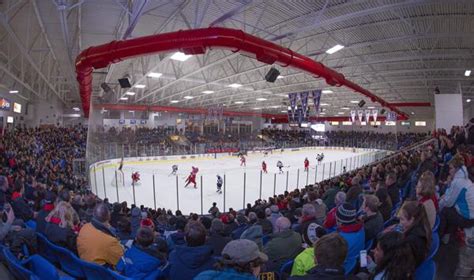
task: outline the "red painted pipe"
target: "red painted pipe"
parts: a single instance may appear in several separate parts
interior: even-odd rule
[[[89,48],[81,52],[76,59],[76,68],[84,114],[87,118],[89,113],[92,88],[92,70],[106,67],[112,63],[139,56],[179,50],[186,54],[204,54],[207,49],[214,48],[226,49],[236,52],[240,52],[261,62],[269,64],[277,63],[283,66],[289,66],[299,69],[315,76],[324,78],[330,86],[346,86],[380,104],[388,108],[404,118],[408,118],[408,115],[402,112],[381,98],[345,78],[342,74],[316,61],[270,42],[235,29],[221,28],[208,28],[204,29],[183,30],[175,32],[153,35],[122,41],[113,41],[109,43]]]
[[[390,105],[397,107],[431,107],[431,103],[429,102],[405,102],[403,103],[390,103]]]

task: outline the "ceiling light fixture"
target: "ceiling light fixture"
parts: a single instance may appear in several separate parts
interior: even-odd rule
[[[466,102],[469,103],[471,102],[471,99],[467,99]]]
[[[164,74],[155,72],[151,72],[146,76],[153,78],[159,78]]]
[[[215,92],[211,90],[204,90],[206,91],[202,91],[202,93],[207,94],[211,94]]]
[[[261,110],[261,108],[257,107],[255,108],[252,109],[254,110]]]
[[[321,92],[324,94],[330,94],[334,92],[331,90],[322,90]]]
[[[410,113],[413,115],[415,115],[415,113],[413,112]]]
[[[121,97],[120,100],[126,101],[127,99],[128,101],[128,97]]]
[[[342,45],[338,44],[334,46],[326,51],[327,54],[333,54],[344,48],[344,46]]]
[[[125,94],[131,96],[133,96],[137,93],[133,92],[126,92]]]
[[[171,100],[170,103],[179,103],[179,100]]]
[[[375,107],[373,106],[370,106],[366,108],[370,109],[375,109]]]
[[[268,99],[264,98],[258,98],[255,100],[260,101],[265,101]]]
[[[341,109],[345,110],[349,110],[351,108],[347,107],[342,107]]]
[[[192,96],[185,96],[182,98],[187,99],[189,100],[195,98]]]
[[[75,111],[80,111],[80,108],[76,107],[71,108]]]
[[[353,100],[351,101],[349,102],[353,104],[358,104],[360,101]]]
[[[146,87],[146,85],[142,84],[138,84],[133,86],[136,88],[138,88],[142,89]]]
[[[468,77],[471,75],[471,70],[466,70],[464,74],[467,78]]]
[[[234,88],[238,88],[242,86],[242,85],[237,83],[232,83],[234,84],[230,84],[228,87]]]
[[[237,101],[233,103],[237,104],[244,104],[244,102],[242,101]]]
[[[17,90],[10,90],[9,93],[12,94],[16,94],[20,92]]]
[[[346,114],[343,112],[338,112],[339,116],[340,115]]]
[[[330,106],[330,104],[326,103],[320,103],[320,106]]]
[[[135,111],[131,110],[128,111],[131,113],[135,113]]]
[[[280,75],[276,77],[278,78],[276,79],[281,79],[285,77],[286,76]]]
[[[174,60],[183,62],[190,58],[193,55],[187,55],[181,52],[177,52],[173,54],[170,58]]]

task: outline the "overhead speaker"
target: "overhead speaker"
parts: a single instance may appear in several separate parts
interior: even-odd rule
[[[440,94],[440,92],[439,87],[435,87],[434,92],[434,94]]]
[[[120,83],[121,88],[131,88],[131,84],[129,78],[125,77],[124,78],[118,79],[119,85]]]
[[[363,100],[361,100],[358,104],[359,107],[361,108],[367,103]]]
[[[275,68],[273,66],[265,76],[265,80],[268,82],[275,82],[277,78],[280,74],[280,72]]]
[[[380,112],[381,115],[383,115],[386,111],[383,107]]]

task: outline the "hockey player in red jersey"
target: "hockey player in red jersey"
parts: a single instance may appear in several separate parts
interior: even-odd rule
[[[200,170],[196,167],[192,166],[192,171],[191,174],[192,172],[195,176],[198,172]]]
[[[308,158],[305,158],[304,163],[304,171],[307,172],[309,171],[309,162]]]
[[[194,188],[198,188],[196,186],[196,174],[192,172],[191,172],[189,176],[187,177],[186,181],[186,185],[184,187],[186,188],[191,182],[194,186]]]
[[[140,180],[140,175],[138,171],[133,173],[132,172],[131,178],[132,176],[132,182],[133,184],[137,184]]]
[[[245,156],[242,155],[240,159],[241,164],[239,165],[242,166],[246,166],[246,160]]]
[[[265,161],[263,161],[262,164],[262,170],[264,173],[268,173],[267,170],[267,165]]]

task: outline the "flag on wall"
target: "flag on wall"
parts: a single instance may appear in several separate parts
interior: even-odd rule
[[[320,101],[322,93],[322,91],[320,90],[315,90],[312,92],[313,96],[313,101],[316,114],[317,114],[321,111],[319,109],[320,105]]]

